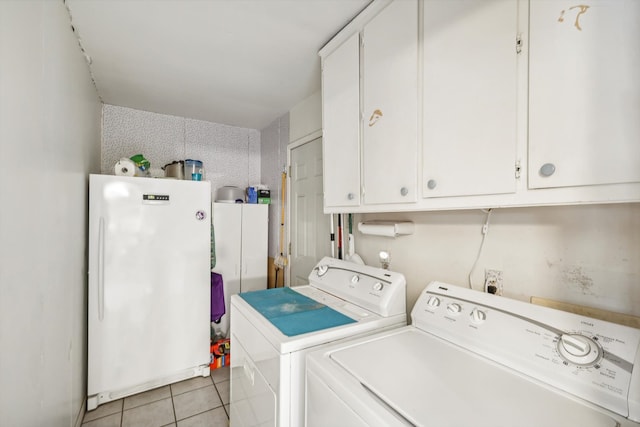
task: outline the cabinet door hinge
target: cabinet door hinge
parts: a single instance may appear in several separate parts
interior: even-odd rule
[[[288,245],[288,254],[290,257],[291,253],[291,242],[289,242]]]
[[[521,175],[521,164],[520,160],[517,160],[515,164],[515,177],[516,179],[520,179]]]
[[[516,53],[519,54],[521,53],[522,49],[523,42],[522,37],[522,33],[518,33],[516,37]]]

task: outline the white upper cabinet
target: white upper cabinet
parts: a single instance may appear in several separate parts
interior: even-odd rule
[[[325,212],[384,212],[597,203],[640,202],[640,24],[640,0],[591,0],[582,4],[563,0],[374,0],[320,51],[323,62],[323,113],[325,190]]]
[[[592,0],[583,4],[561,0],[544,1],[532,0],[530,5],[529,124],[529,188],[547,188],[640,182],[640,24],[640,0]]]
[[[341,40],[339,45],[326,53],[322,53],[323,141],[325,208],[342,208],[400,203],[415,203],[418,195],[418,20],[418,0],[391,1],[376,1],[365,13],[357,29]]]
[[[469,0],[451,1],[425,0],[423,12],[423,76],[423,160],[422,189],[423,197],[438,197],[512,193],[516,191],[517,134],[516,130],[518,61],[518,3],[512,0],[485,1]]]
[[[418,49],[418,0],[402,0],[393,2],[366,24],[363,31],[362,70],[363,187],[365,204],[379,204],[415,202],[417,198],[417,153]]]
[[[359,206],[361,189],[360,180],[360,127],[359,54],[359,34],[355,33],[327,57],[323,58],[322,77],[323,147],[324,169],[323,173],[324,193],[324,202],[326,207],[346,207]]]

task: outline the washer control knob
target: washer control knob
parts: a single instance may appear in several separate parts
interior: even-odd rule
[[[603,352],[600,346],[592,339],[583,335],[575,333],[576,334],[564,334],[560,336],[557,344],[557,348],[560,355],[563,358],[568,362],[580,366],[591,366],[596,364],[602,358]]]
[[[586,338],[579,335],[573,335],[567,334],[561,336],[561,344],[565,351],[570,354],[576,356],[581,357],[587,355],[590,351],[591,347],[589,343],[584,339]]]
[[[451,303],[447,305],[447,311],[451,314],[458,314],[461,312],[462,308],[459,303]]]
[[[351,283],[353,284],[357,284],[359,282],[360,278],[357,274],[355,275],[353,275],[351,279]]]
[[[440,303],[440,301],[438,297],[434,296],[430,296],[427,300],[427,302],[426,302],[429,307],[435,308],[439,307]]]
[[[478,324],[483,323],[486,319],[487,316],[485,312],[476,308],[472,310],[471,314],[471,318],[473,322]]]
[[[372,287],[374,291],[382,291],[384,287],[384,285],[380,282],[376,282]]]
[[[327,266],[329,265],[319,265],[318,268],[317,274],[320,278],[321,277],[327,273],[329,267]]]

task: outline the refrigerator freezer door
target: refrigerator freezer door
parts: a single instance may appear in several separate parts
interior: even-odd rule
[[[209,364],[210,244],[210,186],[208,182],[200,182],[90,175],[90,207],[88,371],[88,395],[105,394],[98,401],[109,401],[108,394],[122,394],[129,390],[136,392],[159,385],[158,381],[166,383],[190,369]]]

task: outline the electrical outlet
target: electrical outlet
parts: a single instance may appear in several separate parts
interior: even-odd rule
[[[503,273],[501,270],[487,269],[485,271],[485,292],[491,293],[497,295],[502,295],[503,291]]]

